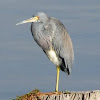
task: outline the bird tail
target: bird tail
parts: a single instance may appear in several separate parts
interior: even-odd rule
[[[65,72],[69,75],[70,75],[70,72],[68,66],[67,67],[62,64],[61,63],[60,68],[61,70]]]
[[[65,58],[62,58],[62,62],[60,66],[60,69],[65,72],[69,75],[70,75],[71,71],[69,68],[68,63],[66,66],[64,59]]]

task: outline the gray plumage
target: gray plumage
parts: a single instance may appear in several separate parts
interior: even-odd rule
[[[57,69],[56,86],[55,91],[58,92],[59,79],[59,75],[60,69],[65,72],[69,75],[71,73],[72,65],[74,57],[74,54],[72,42],[70,37],[67,31],[62,23],[57,19],[53,17],[48,17],[45,13],[41,12],[40,12],[36,14],[37,15],[31,18],[18,23],[16,25],[32,22],[31,27],[31,31],[34,38],[37,43],[43,50],[50,60],[55,64]]]
[[[72,65],[74,57],[74,54],[72,42],[70,37],[67,31],[62,23],[57,19],[53,17],[48,17],[45,13],[41,12],[40,12],[35,15],[38,16],[39,16],[39,20],[35,23],[33,22],[31,25],[31,31],[34,38],[37,43],[43,50],[48,57],[56,66],[60,66],[60,69],[65,72],[69,75],[71,72]],[[56,56],[56,60],[55,58]]]

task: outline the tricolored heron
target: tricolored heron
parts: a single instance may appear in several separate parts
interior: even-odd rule
[[[23,21],[15,25],[19,25],[20,24],[32,22],[31,27],[31,29],[32,35],[34,39],[37,43],[43,50],[44,52],[52,62],[56,65],[57,71],[56,83],[56,87],[55,91],[58,92],[59,76],[59,71],[61,70],[65,72],[69,75],[71,73],[72,65],[74,57],[74,54],[72,42],[67,30],[65,28],[63,24],[57,19],[53,17],[48,17],[47,14],[46,14],[42,12],[38,12],[36,15],[29,19]]]

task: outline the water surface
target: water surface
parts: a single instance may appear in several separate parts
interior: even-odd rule
[[[44,0],[20,0],[22,1],[14,0],[6,0],[8,1],[2,0],[4,1],[0,1],[0,100],[10,100],[18,95],[21,95],[26,93],[36,88],[40,89],[40,90],[45,92],[54,91],[55,87],[56,79],[56,68],[48,59],[42,51],[40,47],[36,44],[32,37],[30,30],[30,24],[31,23],[18,26],[14,25],[18,22],[31,17],[34,14],[39,11],[42,11],[46,13],[50,16],[56,17],[57,18],[61,20],[64,24],[72,38],[74,47],[75,55],[75,60],[73,65],[72,74],[69,76],[62,72],[60,73],[60,77],[59,90],[61,91],[66,90],[70,91],[74,91],[93,90],[100,89],[100,1],[98,0],[86,0],[82,1],[78,0],[73,1],[73,0],[68,1],[60,0],[48,0],[50,1]]]

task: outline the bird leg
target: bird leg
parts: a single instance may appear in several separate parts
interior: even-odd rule
[[[60,67],[58,65],[57,67],[57,72],[56,83],[56,90],[54,91],[58,92],[58,90],[59,78]]]

